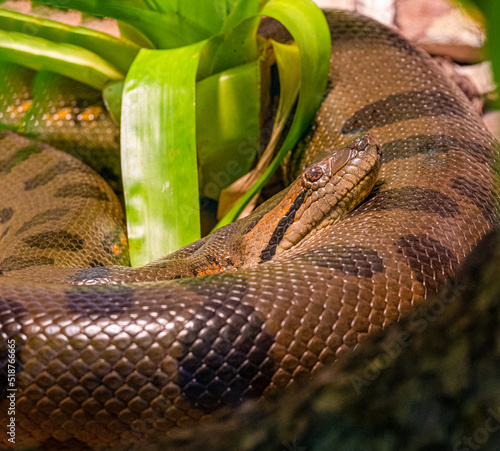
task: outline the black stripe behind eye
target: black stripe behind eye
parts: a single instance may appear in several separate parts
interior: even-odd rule
[[[295,215],[297,211],[304,202],[307,191],[304,190],[298,195],[293,204],[285,215],[281,218],[270,239],[267,245],[263,250],[260,257],[262,262],[269,261],[276,254],[277,247],[283,238],[286,231],[289,227],[294,221]]]

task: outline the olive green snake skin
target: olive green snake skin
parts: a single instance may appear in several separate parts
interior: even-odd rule
[[[326,12],[332,35],[333,53],[328,90],[311,130],[300,144],[300,158],[289,161],[291,173],[300,173],[313,163],[316,153],[345,145],[361,132],[369,132],[381,148],[382,165],[375,190],[364,203],[336,224],[320,219],[316,231],[297,242],[296,237],[288,241],[286,253],[270,242],[274,232],[253,237],[265,245],[256,262],[237,261],[240,238],[259,229],[259,212],[146,267],[134,269],[118,266],[127,262],[122,210],[112,190],[89,169],[70,156],[28,139],[4,132],[0,140],[0,352],[1,372],[0,424],[9,424],[9,350],[15,348],[15,410],[16,444],[70,449],[130,446],[158,438],[177,428],[195,425],[219,407],[236,405],[246,398],[271,395],[293,383],[307,380],[311,374],[354,348],[365,337],[410,314],[453,275],[475,244],[497,224],[496,179],[493,168],[496,143],[459,89],[450,83],[431,59],[396,34],[371,20],[350,13]],[[0,443],[9,447],[8,435],[2,434]],[[314,182],[318,174],[313,171],[304,176]]]

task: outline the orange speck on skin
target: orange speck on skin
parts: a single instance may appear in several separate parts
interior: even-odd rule
[[[113,247],[113,250],[116,256],[117,255],[120,253],[120,249],[118,245],[116,243]]]

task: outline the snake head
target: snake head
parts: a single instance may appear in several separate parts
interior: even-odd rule
[[[293,183],[287,193],[277,205],[262,216],[258,222],[241,238],[246,244],[239,246],[246,249],[248,262],[254,262],[254,254],[259,256],[258,262],[262,263],[271,260],[275,255],[287,250],[318,230],[334,223],[346,215],[361,202],[365,199],[375,184],[381,163],[381,152],[373,137],[368,135],[363,135],[337,150],[332,151],[325,157],[305,170],[301,176]]]
[[[332,152],[320,161],[306,169],[302,175],[295,183],[296,189],[291,188],[290,193],[298,193],[297,197],[301,202],[297,204],[294,216],[276,249],[277,254],[295,245],[313,232],[339,221],[349,213],[367,197],[376,182],[381,164],[381,150],[373,136],[369,134],[364,134],[341,148]]]

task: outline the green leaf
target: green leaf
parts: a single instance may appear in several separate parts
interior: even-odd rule
[[[122,39],[126,39],[134,43],[140,47],[149,48],[155,48],[154,44],[152,43],[150,39],[145,36],[145,34],[138,30],[134,27],[117,19],[117,23]]]
[[[211,62],[208,69],[208,75],[210,75],[221,72],[231,67],[239,66],[250,62],[256,60],[259,56],[257,41],[257,29],[260,21],[260,17],[252,17],[244,21],[224,34],[221,40],[217,39],[218,44],[211,55],[204,55],[204,58]],[[203,72],[198,74],[199,79],[203,77]]]
[[[191,44],[210,37],[212,32],[198,23],[174,13],[165,14],[161,12],[134,7],[135,2],[120,0],[108,0],[104,2],[99,0],[65,0],[64,7],[73,9],[98,16],[105,16],[119,20],[131,25],[146,35],[157,48],[175,48]],[[41,0],[40,3],[56,7],[60,6],[60,0]]]
[[[328,78],[331,49],[331,43],[328,25],[324,16],[320,9],[309,0],[268,0],[260,13],[278,20],[287,28],[294,38],[300,53],[301,80],[298,104],[292,124],[287,136],[279,152],[263,175],[258,180],[252,188],[246,193],[229,213],[218,223],[217,228],[234,221],[238,217],[248,203],[264,186],[279,166],[286,155],[296,144],[311,122],[322,101]],[[288,94],[282,92],[282,95],[287,95],[290,100],[293,95],[292,91]]]
[[[142,50],[132,65],[126,79],[123,100],[121,131],[122,169],[124,182],[131,261],[133,266],[141,266],[173,251],[199,238],[200,234],[199,203],[196,146],[195,81],[200,53],[206,41],[202,41],[192,45],[170,50]]]
[[[249,171],[254,160],[258,146],[260,127],[260,60],[230,69],[205,79],[197,83],[196,93],[197,99],[197,135],[198,157],[200,176],[200,186],[202,195],[217,200],[221,189],[226,187]]]
[[[176,13],[180,16],[196,24],[204,29],[209,30],[211,35],[219,33],[226,18],[226,4],[225,0],[213,0],[209,1],[191,0],[182,0],[173,2],[168,0],[161,3],[165,3],[176,4],[176,11],[171,11]]]
[[[19,32],[26,35],[46,39],[55,43],[64,43],[76,45],[92,52],[106,60],[118,69],[121,73],[125,74],[141,47],[136,44],[125,39],[119,39],[108,34],[101,32],[81,27],[74,27],[54,21],[0,9],[0,30]]]
[[[290,114],[298,96],[301,84],[300,52],[296,44],[282,44],[275,41],[271,40],[279,72],[280,90],[283,94],[280,98],[275,121],[275,127],[280,133],[283,128],[289,115]]]
[[[236,27],[245,20],[249,18],[254,17],[257,15],[259,7],[258,0],[235,0],[230,7],[230,12],[225,22],[223,27],[223,31],[226,31]]]
[[[111,117],[119,124],[121,120],[122,97],[124,88],[124,81],[120,81],[108,84],[105,88],[102,93],[104,102],[106,107],[110,113]]]
[[[487,40],[486,45],[488,56],[491,61],[494,78],[498,88],[500,85],[500,2],[497,0],[476,0],[484,15],[487,27]],[[500,109],[500,96],[496,96],[492,103],[495,109]]]
[[[102,90],[106,84],[112,81],[123,79],[123,75],[113,66],[94,53],[70,44],[57,44],[50,41],[16,32],[8,32],[0,30],[0,59],[25,66],[35,70],[49,70],[87,84],[97,89]]]

